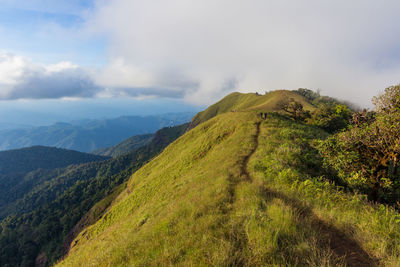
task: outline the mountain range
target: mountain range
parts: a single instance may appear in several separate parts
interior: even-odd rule
[[[63,148],[75,150],[83,152],[90,152],[101,148],[113,146],[119,143],[130,136],[153,133],[162,127],[178,125],[190,121],[194,114],[189,112],[184,113],[173,113],[161,115],[147,116],[124,116],[112,119],[94,120],[82,120],[69,123],[58,123],[48,126],[4,130],[0,131],[0,150],[16,149],[38,145]]]

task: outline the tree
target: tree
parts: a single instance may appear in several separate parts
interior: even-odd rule
[[[287,98],[283,99],[282,99],[276,103],[276,107],[278,110],[282,110],[288,113],[289,113],[290,116],[296,120],[304,120],[309,117],[310,117],[310,112],[303,109],[303,105],[292,98],[287,99]]]
[[[375,121],[376,117],[376,112],[372,111],[368,111],[367,109],[363,109],[362,111],[353,113],[351,123],[356,126],[360,126],[363,124],[370,124]]]
[[[395,85],[397,86],[392,86],[385,89],[384,93],[378,96],[374,97],[372,101],[375,106],[375,110],[379,113],[386,113],[386,114],[399,112],[400,110],[400,85]]]
[[[309,124],[314,125],[320,127],[329,132],[332,133],[339,131],[347,127],[350,123],[352,116],[352,111],[345,105],[330,105],[326,104],[318,108],[313,112],[311,117],[308,121]]]

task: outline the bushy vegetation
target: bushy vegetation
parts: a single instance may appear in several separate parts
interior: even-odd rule
[[[309,110],[305,110],[303,109],[303,105],[299,102],[296,101],[292,98],[284,98],[286,99],[282,99],[276,103],[276,108],[285,112],[294,119],[298,121],[303,121],[311,117],[311,114]]]
[[[354,114],[353,119],[353,123],[349,130],[337,134],[332,136],[320,144],[320,151],[324,158],[325,163],[336,171],[338,176],[346,186],[356,191],[363,193],[367,193],[371,200],[392,204],[397,204],[400,209],[400,172],[398,167],[400,154],[400,86],[394,86],[386,89],[384,93],[373,100],[376,106],[376,113],[370,113],[366,111]]]
[[[337,132],[347,128],[350,124],[353,112],[345,105],[339,104],[334,105],[328,104],[322,104],[319,108],[314,111],[309,117],[307,121],[309,124],[317,126],[321,128],[330,133]]]
[[[7,217],[0,223],[0,266],[34,266],[36,257],[40,254],[39,261],[49,266],[65,252],[69,245],[68,241],[74,238],[75,234],[74,227],[77,223],[97,202],[102,201],[92,213],[95,217],[85,222],[90,223],[98,219],[113,200],[123,188],[121,186],[131,174],[156,155],[165,147],[183,133],[189,125],[185,124],[180,126],[164,128],[156,133],[150,143],[126,155],[103,162],[89,163],[47,173],[48,181],[34,188],[13,208],[14,214]],[[21,210],[26,212],[21,214]]]

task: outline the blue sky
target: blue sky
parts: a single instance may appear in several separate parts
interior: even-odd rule
[[[86,36],[84,32],[85,17],[92,11],[94,5],[92,1],[62,0],[53,1],[35,0],[26,1],[14,0],[0,0],[0,50],[27,58],[35,64],[54,64],[65,61],[77,64],[81,67],[94,68],[100,68],[107,64],[107,39],[102,36]],[[160,99],[154,98],[142,100],[128,97],[126,98],[105,98],[61,99],[41,99],[3,100],[0,106],[0,123],[14,123],[18,125],[45,125],[59,121],[67,121],[86,118],[108,118],[123,115],[144,115],[174,112],[199,111],[199,107],[192,106],[177,99],[165,98]]]
[[[352,101],[362,106],[371,107],[370,100],[386,87],[400,83],[400,19],[400,2],[396,0],[338,0],[332,1],[310,0],[211,0],[193,1],[171,0],[96,0],[92,1],[70,0],[0,0],[0,106],[17,106],[20,100],[31,103],[32,112],[40,106],[47,107],[50,112],[56,108],[48,103],[79,103],[96,102],[105,108],[118,105],[117,98],[135,102],[144,99],[154,99],[153,103],[159,101],[161,108],[166,105],[164,100],[173,100],[176,107],[180,103],[199,108],[213,103],[232,91],[249,92],[262,92],[278,89],[295,89],[300,88],[321,89],[323,94]],[[90,112],[82,111],[81,117],[92,116]],[[7,111],[3,107],[1,119]],[[127,109],[120,112],[130,112],[128,104]]]
[[[101,37],[93,37],[87,38],[84,34],[80,32],[85,22],[85,15],[93,9],[93,1],[81,1],[73,0],[69,1],[59,0],[55,1],[35,0],[24,1],[18,0],[0,0],[0,35],[1,45],[0,49],[30,58],[36,62],[46,64],[62,61],[70,61],[83,66],[94,66],[98,67],[106,64],[106,39]]]

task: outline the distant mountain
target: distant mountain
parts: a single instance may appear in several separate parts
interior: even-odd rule
[[[139,135],[133,136],[112,147],[101,148],[91,152],[92,154],[115,157],[123,155],[132,151],[149,143],[153,136],[153,134],[146,134],[144,135]]]
[[[19,129],[24,128],[29,128],[33,127],[31,125],[19,124],[4,122],[0,122],[0,131],[3,130]]]
[[[113,146],[118,143],[131,136],[152,133],[163,127],[178,125],[190,121],[194,113],[187,112],[185,113],[174,113],[144,117],[138,116],[125,116],[112,119],[94,120],[83,120],[70,123],[58,123],[48,126],[44,126],[27,129],[16,129],[0,131],[0,150],[5,150],[40,145],[71,149],[84,152],[92,151],[101,148]]]

